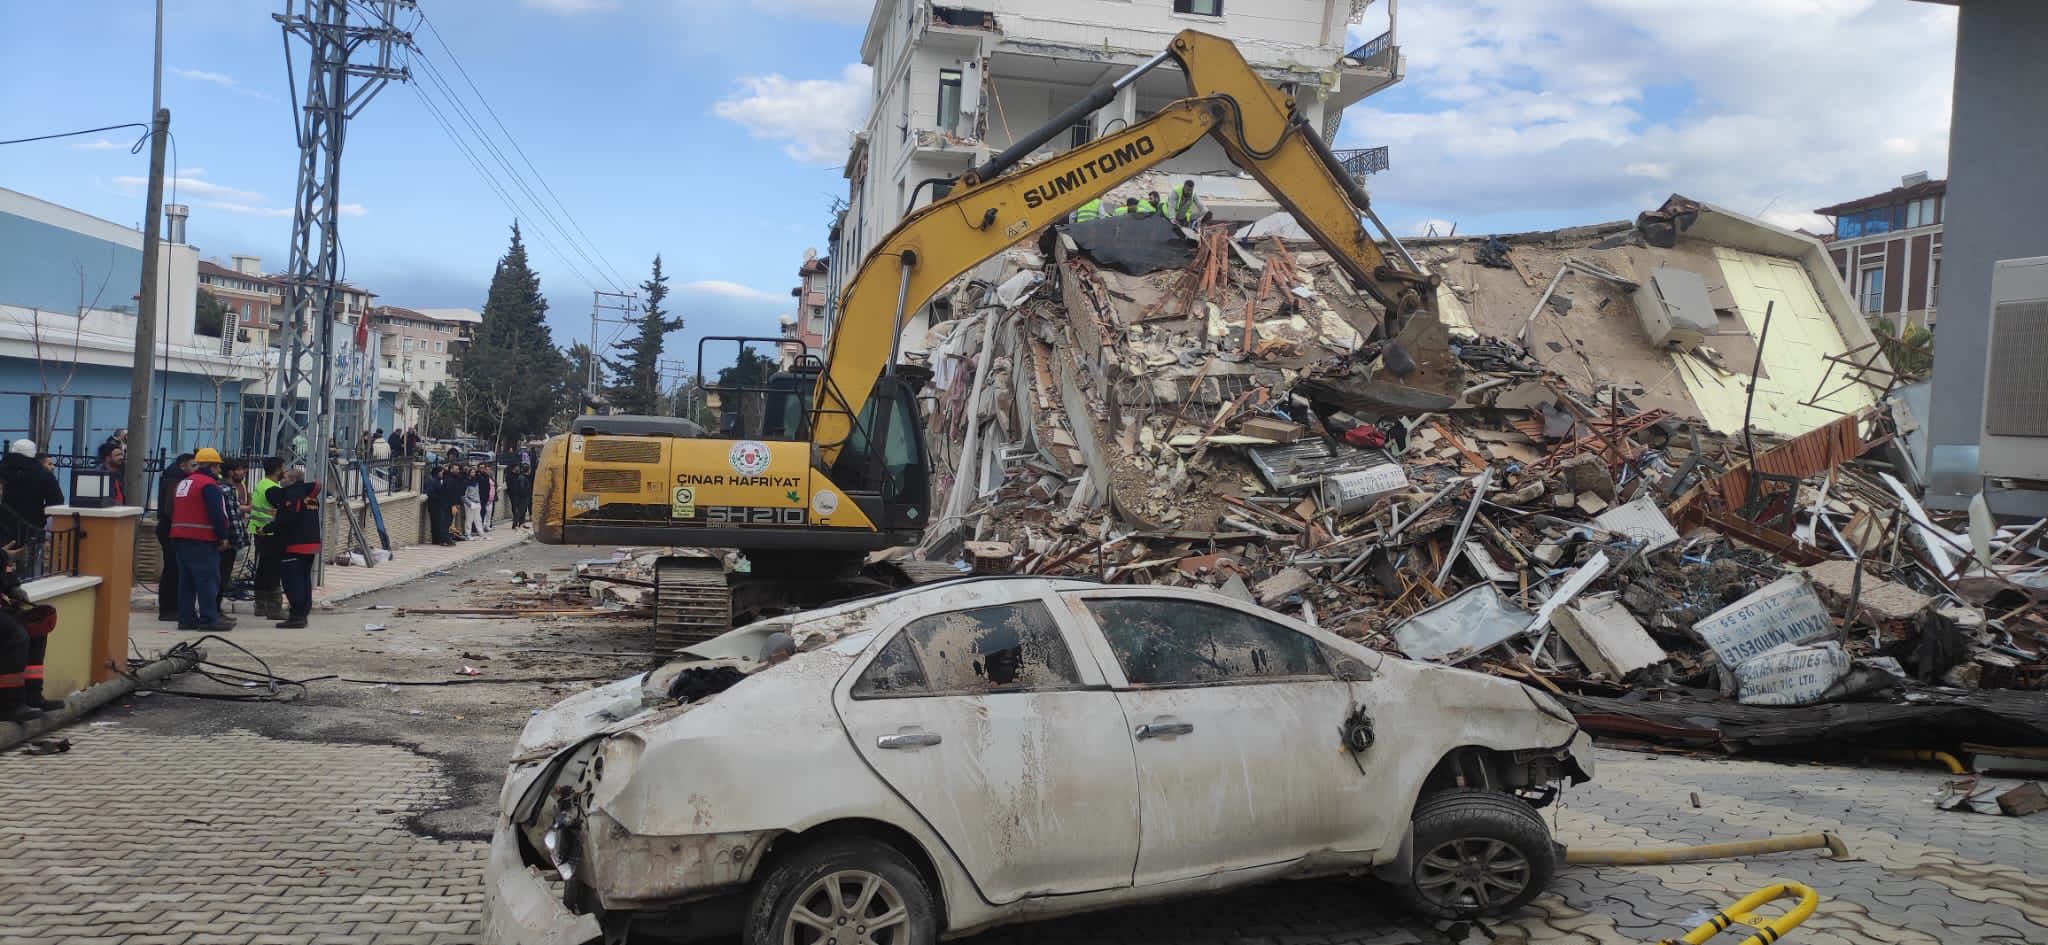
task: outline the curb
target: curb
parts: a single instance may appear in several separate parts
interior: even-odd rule
[[[367,595],[387,590],[400,584],[419,579],[435,572],[459,567],[498,553],[520,547],[533,541],[531,534],[527,534],[508,544],[476,550],[439,564],[425,571],[407,572],[380,584],[353,589],[320,599],[317,594],[314,606],[316,610]]]
[[[190,670],[206,657],[205,649],[193,648],[182,654],[159,659],[133,672],[129,672],[70,695],[62,708],[45,713],[43,717],[25,724],[0,722],[0,752],[10,750],[21,743],[56,730],[81,719],[105,705],[126,697],[143,685],[153,685],[173,676]]]

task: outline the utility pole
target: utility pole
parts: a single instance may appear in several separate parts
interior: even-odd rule
[[[601,354],[599,336],[599,323],[629,324],[633,313],[639,309],[637,295],[623,292],[609,292],[593,290],[593,307],[591,315],[591,353],[585,398],[586,404],[595,399],[599,387]],[[619,312],[621,317],[612,319],[601,318],[603,312]]]
[[[297,99],[300,163],[288,267],[285,277],[289,335],[268,422],[268,449],[273,453],[289,451],[310,465],[313,478],[321,478],[334,428],[334,338],[340,250],[338,227],[340,161],[347,124],[389,80],[407,81],[408,70],[393,65],[393,50],[411,47],[411,34],[395,28],[398,11],[415,9],[416,0],[356,0],[379,21],[363,27],[348,24],[349,0],[287,0],[284,14],[272,14],[286,36],[288,69],[291,38],[302,38],[310,51],[303,93]]]
[[[157,323],[163,315],[160,290],[161,221],[169,110],[159,109],[153,115],[143,243],[143,255],[137,325],[133,346],[131,387],[127,426],[129,433],[129,461],[124,464],[122,479],[123,495],[136,504],[147,508],[145,462],[151,446],[150,393]],[[158,509],[159,516],[169,514],[167,509]]]

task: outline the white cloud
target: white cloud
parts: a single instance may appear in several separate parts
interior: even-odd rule
[[[1490,228],[1497,219],[1524,226],[1532,215],[1563,225],[1655,206],[1673,191],[1802,227],[1820,225],[1809,209],[1896,186],[1900,175],[1919,170],[1944,173],[1956,11],[1945,6],[1876,0],[1725,0],[1712,4],[1674,4],[1661,0],[1434,0],[1401,7],[1401,39],[1409,70],[1401,86],[1348,108],[1341,133],[1344,147],[1390,145],[1392,167],[1371,182],[1379,200],[1432,216],[1462,219],[1461,232]],[[1355,42],[1384,29],[1371,25],[1354,33]]]
[[[843,161],[849,148],[851,133],[865,123],[872,71],[863,64],[848,64],[837,79],[793,79],[777,74],[741,77],[741,90],[713,105],[713,113],[745,128],[752,137],[784,142],[784,151],[793,159],[807,164],[830,165]]]
[[[769,292],[725,280],[698,280],[682,284],[678,287],[680,291],[710,294],[732,299],[748,301],[771,301],[780,302],[786,300],[788,294]]]
[[[525,6],[547,12],[565,15],[572,15],[613,10],[618,6],[616,0],[523,0]]]
[[[221,184],[204,179],[205,169],[196,167],[182,170],[177,176],[166,180],[165,202],[185,202],[197,207],[237,215],[288,218],[295,212],[291,206],[270,206],[262,193]],[[146,190],[147,180],[139,176],[122,175],[112,178],[113,183],[128,192],[138,194]],[[336,208],[341,216],[359,217],[367,215],[367,210],[361,203],[343,203]]]
[[[233,77],[226,74],[202,70],[173,67],[169,70],[175,75],[187,79],[214,84],[227,88],[237,88],[237,82]]]
[[[69,145],[73,150],[104,151],[124,149],[128,146],[103,138],[87,142],[74,142]]]
[[[749,6],[771,13],[805,17],[818,17],[849,23],[863,23],[868,20],[875,4],[873,0],[749,0]]]

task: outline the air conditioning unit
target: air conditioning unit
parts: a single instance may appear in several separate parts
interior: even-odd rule
[[[1660,266],[1634,293],[1634,301],[1642,324],[1652,345],[1682,351],[1689,350],[1703,343],[1706,336],[1714,332],[1718,324],[1704,279],[1695,272]]]
[[[1983,406],[1983,425],[1979,456],[1981,475],[1986,478],[2048,481],[2048,256],[1998,261],[1994,266]]]

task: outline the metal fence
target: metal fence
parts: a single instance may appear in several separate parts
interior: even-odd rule
[[[1363,149],[1340,149],[1333,152],[1343,169],[1355,179],[1361,179],[1368,175],[1386,170],[1390,167],[1390,157],[1387,145]]]
[[[27,524],[9,509],[0,505],[0,534],[4,534],[4,544],[10,548],[17,579],[24,582],[46,577],[73,576],[78,573],[77,541],[84,522],[74,515],[71,530],[49,530],[43,523]]]

